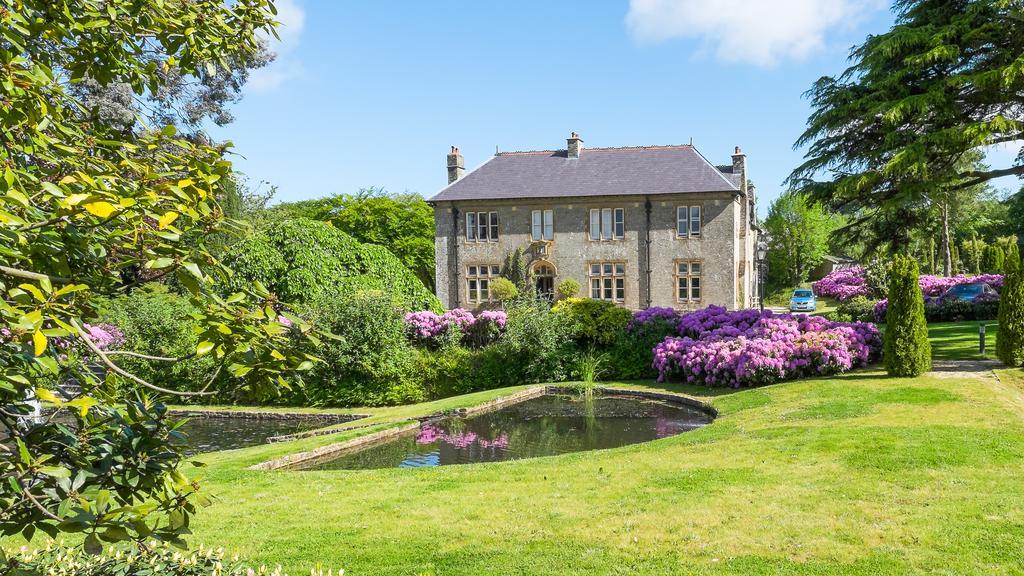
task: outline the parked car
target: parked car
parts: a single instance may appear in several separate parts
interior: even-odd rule
[[[942,300],[951,300],[971,302],[981,299],[994,299],[998,298],[998,292],[991,285],[981,282],[976,283],[962,284],[949,288],[940,298]]]
[[[794,291],[790,301],[790,311],[812,312],[816,310],[816,297],[812,289],[798,289]]]

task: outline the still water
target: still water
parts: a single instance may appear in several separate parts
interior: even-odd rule
[[[418,431],[309,468],[314,469],[372,469],[402,467],[423,467],[519,459],[625,446],[683,433],[708,424],[713,418],[705,412],[688,406],[623,396],[593,396],[545,395],[485,414],[467,418],[455,417],[423,423]]]
[[[218,417],[214,418],[189,418],[181,430],[186,436],[189,455],[205,452],[242,448],[266,443],[269,437],[296,433],[329,425],[313,419],[259,419],[228,417]]]
[[[180,430],[186,436],[187,454],[192,455],[205,452],[242,448],[266,443],[270,437],[296,433],[329,425],[316,419],[306,418],[272,419],[257,419],[237,417],[219,417],[191,418],[172,416],[176,420],[181,419],[187,421]],[[69,414],[60,414],[54,420],[74,427],[74,420]],[[7,435],[0,429],[0,442],[7,442]]]

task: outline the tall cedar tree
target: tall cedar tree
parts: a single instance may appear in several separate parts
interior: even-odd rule
[[[919,269],[916,261],[906,256],[898,255],[893,258],[889,276],[888,305],[886,316],[886,329],[884,335],[884,360],[887,372],[893,376],[917,376],[929,370],[931,366],[931,348],[925,316],[923,297],[919,284]]]
[[[796,146],[808,146],[806,161],[789,176],[789,184],[834,210],[857,215],[840,231],[850,239],[872,229],[875,244],[886,242],[893,251],[907,253],[910,229],[927,217],[927,207],[940,202],[947,191],[962,190],[1001,176],[1024,174],[1024,158],[1020,154],[1012,164],[989,169],[969,161],[969,156],[997,143],[1019,143],[1024,137],[1024,19],[1020,0],[896,0],[896,23],[887,33],[872,36],[851,51],[852,65],[837,77],[822,77],[808,92],[814,110]]]

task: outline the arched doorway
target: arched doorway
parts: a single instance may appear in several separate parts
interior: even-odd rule
[[[554,294],[555,278],[556,274],[554,266],[549,262],[541,260],[533,264],[531,272],[538,298],[542,298],[550,301],[554,301]]]

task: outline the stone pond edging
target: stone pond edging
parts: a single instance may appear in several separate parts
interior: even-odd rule
[[[287,455],[248,467],[252,470],[274,470],[291,468],[301,465],[308,465],[328,461],[344,454],[356,451],[366,446],[393,438],[419,428],[420,422],[416,421],[397,427],[387,429],[350,439],[346,441],[332,444],[307,451]]]
[[[425,422],[452,415],[467,417],[490,412],[520,402],[548,394],[577,393],[579,388],[568,386],[536,386],[507,396],[503,396],[478,405],[409,419],[408,424],[367,434],[307,451],[287,455],[250,466],[251,470],[276,470],[294,468],[298,466],[321,463],[375,444],[383,442],[417,429]],[[602,395],[606,394],[656,400],[689,406],[705,412],[713,417],[718,417],[718,411],[713,407],[701,401],[682,395],[616,388],[596,387],[592,389]],[[272,441],[283,441],[350,431],[376,425],[387,425],[386,421],[347,428],[334,430],[316,430],[290,435],[275,437]]]
[[[690,397],[679,394],[653,392],[629,389],[602,387],[593,387],[594,392],[602,394],[640,398],[660,401],[688,406],[702,411],[715,418],[719,416],[718,410],[706,403]],[[572,387],[548,385],[545,389],[545,394],[557,394],[576,393],[580,389]]]
[[[449,412],[437,412],[424,416],[407,418],[401,420],[416,420],[420,422],[432,420],[449,415],[470,416],[493,410],[541,395],[547,391],[544,387],[535,387],[511,395],[500,397],[488,402],[473,407],[455,409]],[[274,443],[341,433],[384,424],[388,422],[372,422],[338,429],[318,429],[277,436],[268,438],[268,443]]]

